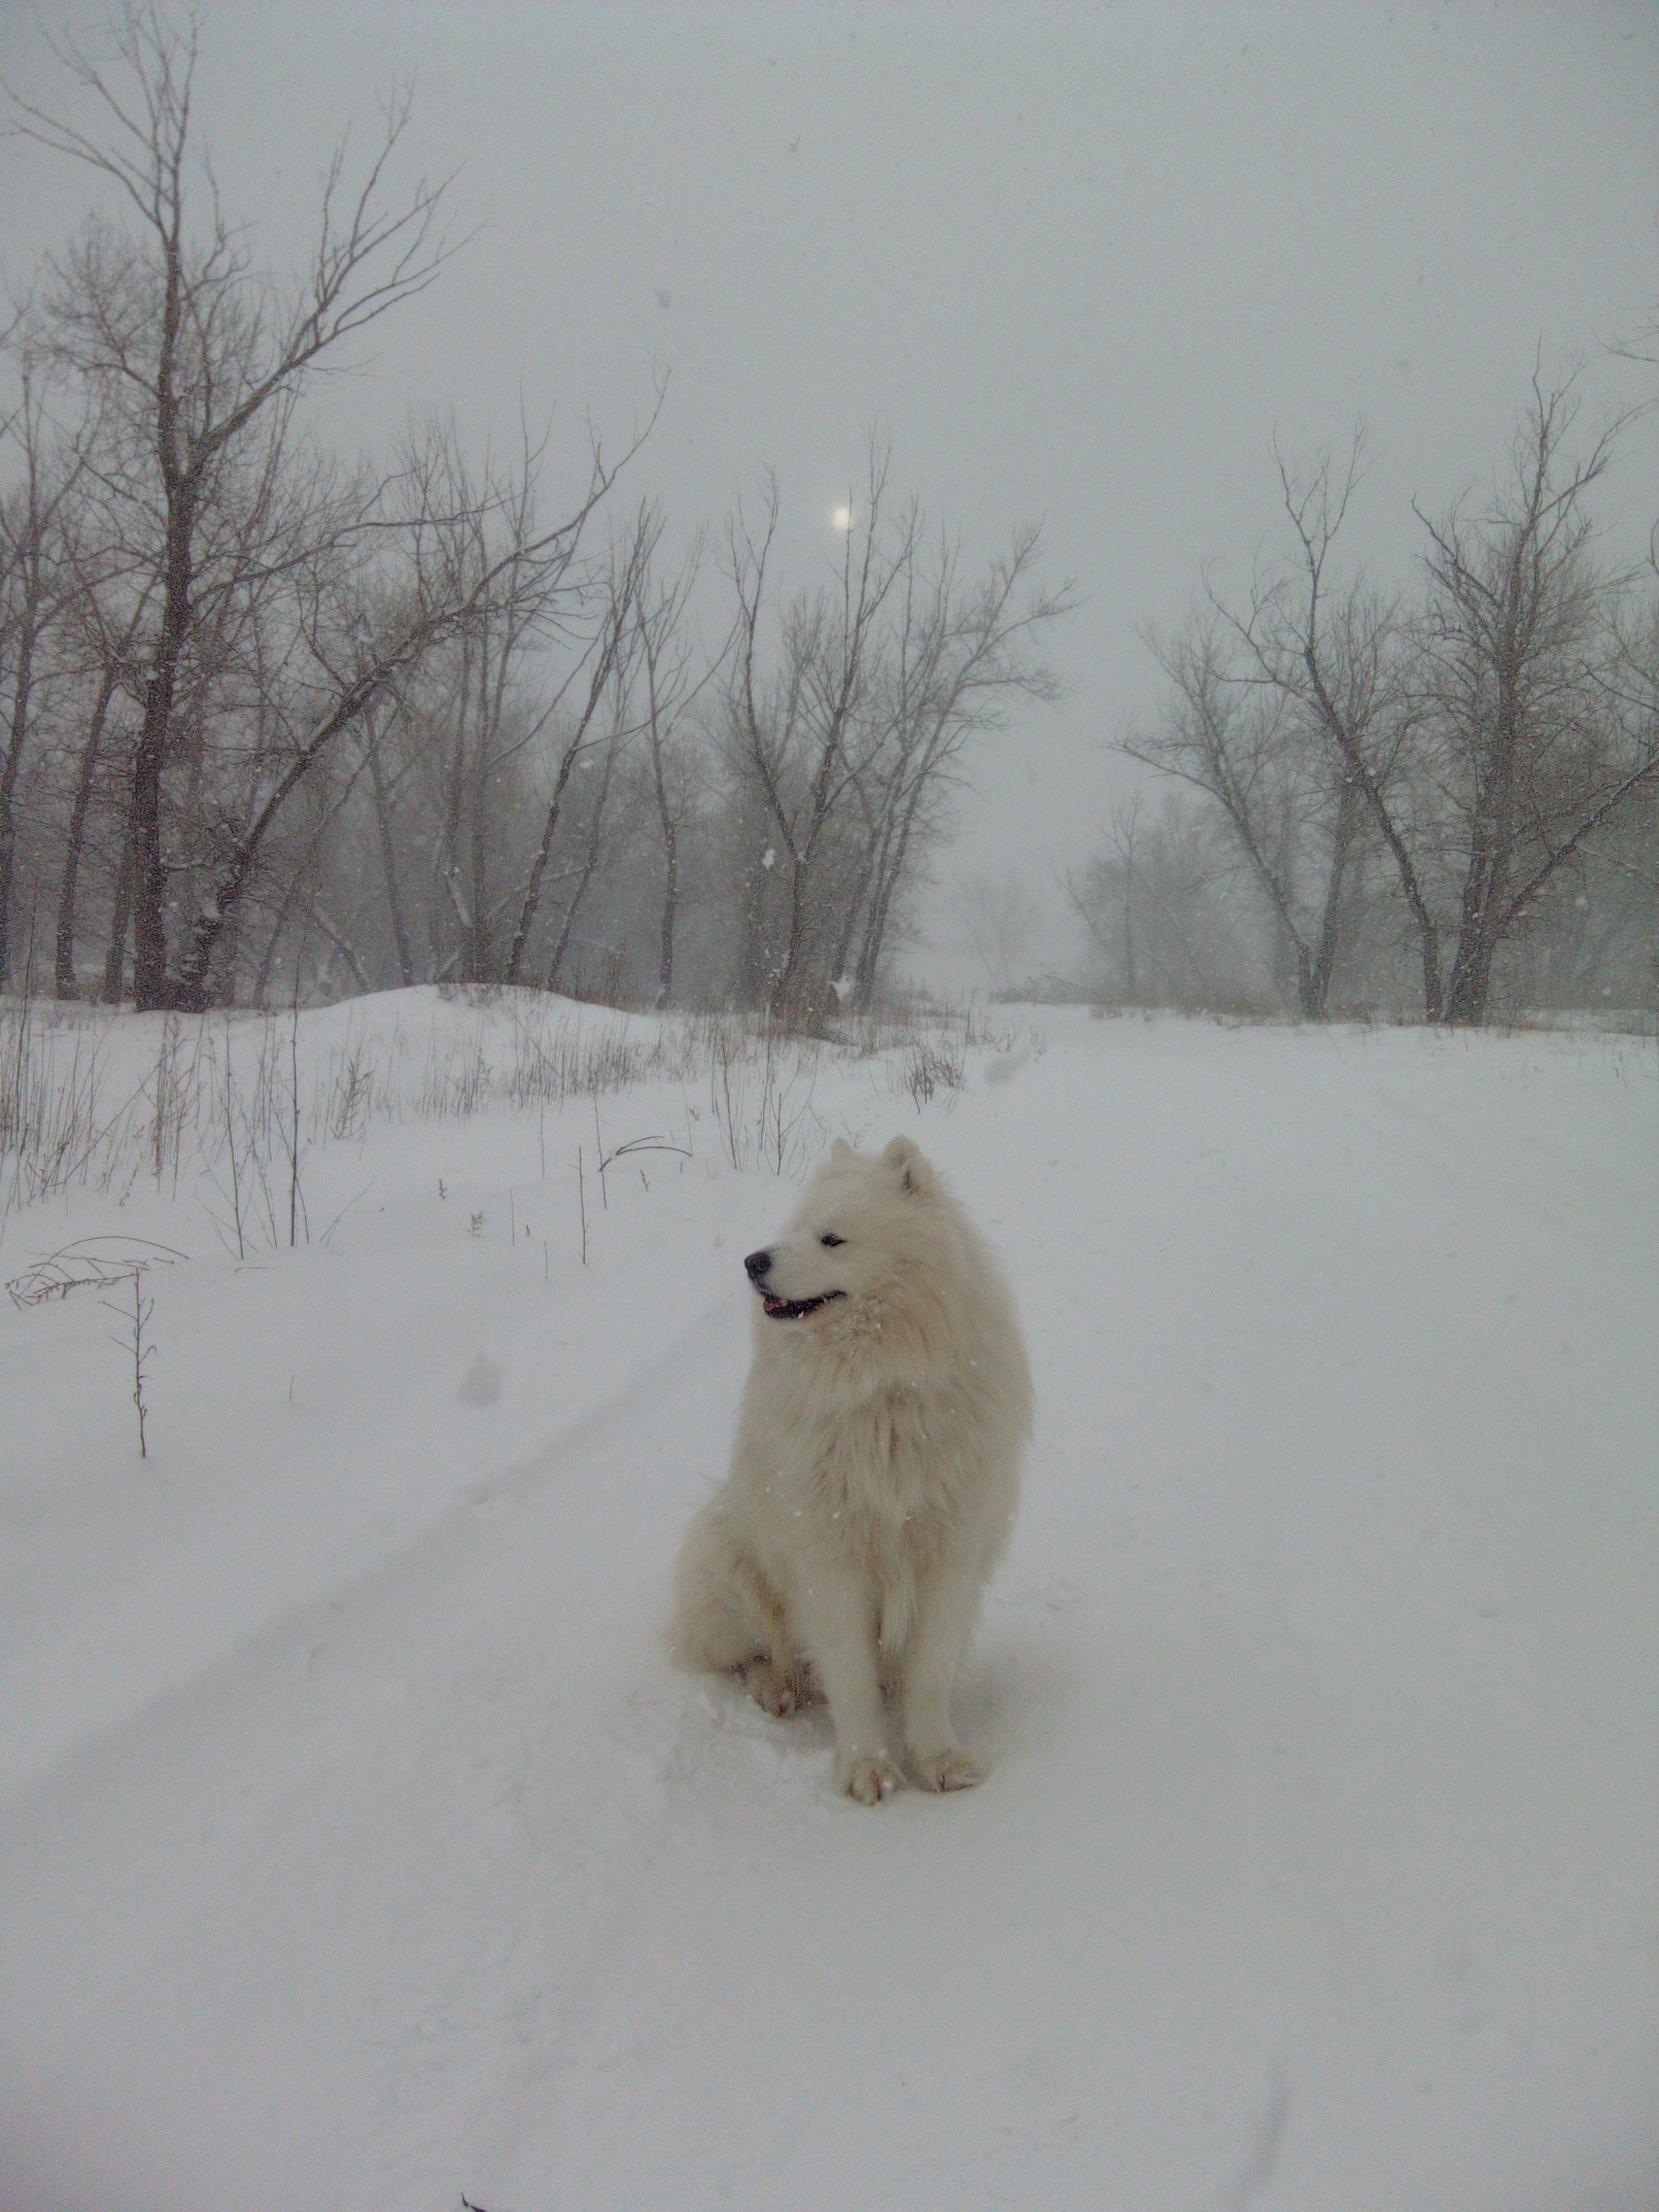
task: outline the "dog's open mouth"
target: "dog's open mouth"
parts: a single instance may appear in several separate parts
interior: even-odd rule
[[[788,1320],[803,1317],[830,1302],[844,1297],[845,1293],[836,1291],[811,1298],[793,1301],[784,1299],[770,1292],[761,1291],[763,1310],[768,1317]]]

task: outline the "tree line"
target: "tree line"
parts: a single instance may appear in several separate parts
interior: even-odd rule
[[[1422,551],[1413,586],[1386,592],[1341,556],[1364,464],[1364,438],[1299,470],[1279,456],[1283,554],[1259,568],[1242,604],[1207,585],[1172,634],[1145,633],[1166,684],[1157,714],[1121,735],[1119,750],[1158,779],[1118,808],[1095,855],[1067,884],[1092,950],[1096,988],[1133,1000],[1211,1006],[1279,1004],[1311,1019],[1353,1007],[1413,1009],[1431,1023],[1478,1024],[1496,1006],[1648,1006],[1659,980],[1659,606],[1653,561],[1620,565],[1598,531],[1592,496],[1612,474],[1629,415],[1587,434],[1575,376],[1551,386],[1536,371],[1506,464],[1443,516],[1418,513]]]
[[[413,423],[375,460],[347,465],[319,434],[313,390],[367,329],[410,310],[453,258],[445,184],[395,185],[410,137],[408,96],[387,102],[371,155],[354,170],[343,144],[327,170],[303,268],[268,275],[198,149],[198,33],[149,5],[113,16],[99,51],[62,44],[63,108],[9,96],[10,134],[50,151],[97,185],[96,204],[66,245],[43,252],[0,349],[9,383],[0,434],[0,984],[179,1011],[437,981],[541,986],[647,1005],[742,1004],[813,1022],[838,1000],[866,1008],[904,931],[927,855],[945,834],[969,749],[1021,699],[1054,696],[1042,641],[1072,596],[1043,580],[1040,531],[1025,526],[983,567],[892,484],[890,453],[873,433],[835,562],[817,588],[789,589],[779,573],[780,488],[769,477],[723,526],[674,542],[659,501],[629,490],[655,412],[614,452],[592,436],[575,489],[557,492],[550,435],[525,425],[511,452],[471,455],[450,421]]]

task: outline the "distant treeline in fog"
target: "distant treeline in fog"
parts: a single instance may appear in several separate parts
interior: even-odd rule
[[[390,188],[409,111],[392,108],[375,156],[355,177],[336,162],[308,268],[289,283],[264,275],[198,160],[190,107],[196,36],[147,11],[111,25],[107,63],[66,48],[64,113],[11,101],[13,127],[91,175],[117,212],[89,215],[66,248],[44,256],[8,340],[0,617],[0,984],[181,1010],[436,981],[533,985],[646,1005],[733,1003],[813,1022],[836,1000],[867,1006],[948,813],[964,749],[1019,697],[1050,695],[1041,634],[1068,601],[1042,581],[1036,528],[1012,530],[1001,555],[970,572],[956,538],[893,489],[879,438],[841,530],[839,574],[817,591],[789,594],[777,577],[778,492],[769,480],[716,532],[673,542],[661,508],[634,489],[649,423],[617,454],[592,441],[579,493],[555,507],[547,440],[526,430],[512,453],[474,460],[446,422],[407,429],[374,465],[349,468],[320,444],[303,406],[308,387],[363,329],[410,307],[447,260],[441,191]]]
[[[445,420],[408,426],[374,459],[349,465],[320,441],[309,395],[362,331],[408,313],[450,258],[443,188],[396,188],[410,111],[394,101],[369,158],[334,161],[303,270],[268,274],[201,160],[191,103],[197,33],[133,9],[91,50],[64,47],[62,109],[9,100],[13,131],[55,153],[97,202],[64,246],[43,253],[0,350],[0,987],[173,1009],[328,996],[422,981],[537,986],[635,1005],[740,1005],[814,1025],[837,1003],[867,1008],[902,943],[976,738],[1055,690],[1044,634],[1079,602],[1044,575],[1038,529],[1021,525],[981,566],[896,489],[878,436],[822,587],[793,592],[779,573],[780,494],[769,478],[715,528],[688,528],[643,493],[651,422],[614,451],[593,439],[573,495],[544,434],[477,457]],[[1452,514],[1425,520],[1420,584],[1398,597],[1368,586],[1342,533],[1361,457],[1282,470],[1290,552],[1240,605],[1209,595],[1172,635],[1147,635],[1168,681],[1163,710],[1121,740],[1145,779],[1067,887],[1089,951],[1077,987],[1123,1002],[1330,1011],[1382,1005],[1475,1022],[1494,1004],[1644,1004],[1651,997],[1659,900],[1659,646],[1651,568],[1619,573],[1598,550],[1589,502],[1616,462],[1618,432],[1583,435],[1572,389],[1537,384],[1508,467]],[[1020,900],[977,902],[1006,962]]]
[[[1314,1019],[1343,1010],[1415,1011],[1428,1020],[1479,1023],[1490,1010],[1651,1006],[1659,974],[1659,605],[1651,561],[1624,569],[1603,556],[1588,502],[1616,463],[1621,423],[1585,435],[1573,384],[1535,381],[1506,464],[1445,516],[1423,516],[1420,573],[1410,591],[1380,592],[1349,559],[1343,533],[1363,465],[1363,442],[1303,469],[1281,462],[1285,556],[1259,569],[1242,605],[1207,587],[1172,635],[1146,634],[1167,683],[1161,708],[1120,743],[1156,780],[1115,810],[1099,849],[1066,886],[1091,944],[1095,992],[1125,1002],[1291,1010]]]

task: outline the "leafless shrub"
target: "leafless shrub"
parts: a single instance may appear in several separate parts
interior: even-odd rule
[[[781,1176],[798,1175],[821,1145],[826,1127],[811,1103],[817,1080],[819,1048],[812,1042],[787,1036],[779,1025],[768,1021],[747,1031],[731,1021],[715,1024],[710,1031],[709,1098],[712,1117],[727,1159],[736,1170],[763,1164]]]
[[[100,1130],[102,1075],[96,1041],[86,1041],[76,1030],[69,1040],[69,1065],[64,1066],[58,1036],[50,1030],[43,1033],[27,1001],[15,1012],[0,1013],[0,1161],[11,1155],[12,1176],[7,1206],[27,1204],[64,1187],[84,1170],[97,1146]]]
[[[9,1212],[78,1188],[124,1195],[141,1174],[176,1197],[182,1184],[195,1194],[225,1248],[240,1257],[307,1241],[306,1163],[333,1144],[362,1144],[376,1123],[469,1119],[486,1111],[560,1109],[658,1083],[681,1086],[689,1134],[707,1113],[729,1164],[793,1177],[804,1170],[827,1133],[812,1100],[824,1060],[896,1059],[894,1086],[921,1105],[959,1091],[969,1049],[1006,1049],[1017,1031],[973,1015],[848,1017],[831,1040],[804,1039],[763,1018],[710,1014],[646,1024],[585,1020],[569,1009],[507,994],[458,1020],[441,1012],[412,1035],[401,1018],[388,1032],[362,1022],[308,1055],[300,1016],[168,1015],[157,1026],[152,1058],[137,1079],[114,1084],[112,1039],[122,1017],[48,1006],[0,1011],[0,1201]],[[624,1152],[677,1145],[655,1133],[599,1152],[607,1168]]]
[[[136,1410],[141,1458],[147,1458],[146,1427],[148,1409],[145,1400],[146,1365],[154,1351],[147,1334],[154,1310],[154,1300],[143,1294],[143,1266],[131,1267],[131,1302],[130,1309],[103,1301],[106,1309],[126,1323],[122,1335],[109,1340],[132,1357],[134,1383],[131,1397]]]
[[[963,1085],[966,1054],[932,1038],[921,1037],[905,1049],[894,1072],[894,1086],[908,1094],[919,1112],[938,1095],[942,1095],[953,1105]]]
[[[108,1289],[153,1265],[167,1265],[186,1255],[147,1239],[120,1236],[101,1236],[78,1240],[33,1261],[5,1285],[13,1304],[20,1310],[68,1296],[75,1291],[85,1288]]]
[[[331,1060],[328,1079],[328,1126],[331,1135],[340,1142],[360,1139],[366,1132],[374,1108],[374,1072],[366,1036],[360,1032]]]

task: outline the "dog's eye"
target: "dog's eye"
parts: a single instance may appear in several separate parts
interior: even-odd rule
[[[821,1245],[827,1247],[839,1247],[846,1241],[834,1233],[826,1233],[820,1239]]]

